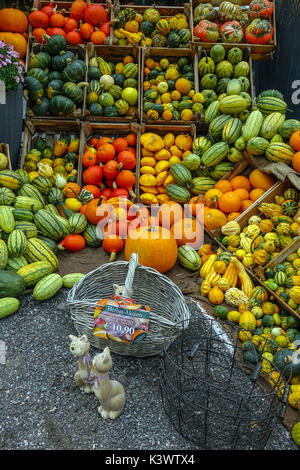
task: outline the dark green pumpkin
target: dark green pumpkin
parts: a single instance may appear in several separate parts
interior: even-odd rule
[[[17,298],[21,296],[25,291],[26,286],[23,278],[19,275],[17,273],[3,270],[0,270],[0,298],[10,297]]]
[[[143,21],[140,26],[140,32],[142,32],[146,37],[150,37],[154,29],[154,28],[153,24],[149,21]]]
[[[45,88],[47,86],[49,81],[49,77],[46,72],[43,69],[39,68],[33,68],[29,70],[28,75],[33,77],[40,81],[40,82]]]
[[[72,61],[75,57],[75,54],[71,51],[66,51],[66,52],[62,54],[58,54],[52,57],[51,64],[52,71],[53,70],[62,72],[67,65],[72,62]]]
[[[300,375],[300,354],[288,348],[284,348],[274,353],[273,364],[286,378],[293,377]]]
[[[75,111],[76,107],[75,103],[70,99],[69,98],[62,95],[57,95],[52,98],[50,102],[50,111],[52,115],[57,116],[66,116],[70,115]]]
[[[67,43],[65,37],[61,35],[57,34],[58,35],[54,35],[51,37],[47,38],[47,41],[44,47],[45,52],[52,56],[53,56],[57,54],[62,51],[66,50]]]
[[[88,80],[99,80],[101,76],[101,72],[99,68],[97,67],[91,66],[93,67],[89,67],[88,72]]]
[[[53,80],[62,80],[62,72],[61,72],[54,70],[48,73],[49,82]]]
[[[114,80],[114,84],[121,87],[122,88],[123,88],[125,80],[125,76],[124,75],[119,73],[120,74],[117,74],[113,76]]]
[[[154,103],[146,101],[145,101],[143,105],[143,109],[146,114],[149,110],[153,109],[154,105]]]
[[[44,70],[49,68],[51,63],[51,57],[48,53],[44,52],[40,52],[36,54],[31,58],[29,66],[29,69],[35,68],[39,68]]]
[[[69,98],[77,104],[82,103],[84,97],[84,93],[81,87],[76,84],[72,82],[65,82],[63,86],[62,90],[65,96]]]
[[[68,152],[66,156],[64,158],[67,163],[71,163],[70,162],[74,164],[75,165],[78,159],[77,155],[73,152]]]
[[[132,88],[136,88],[137,90],[138,85],[138,81],[136,79],[132,78],[129,78],[125,80],[124,84],[124,88],[130,87]]]
[[[32,103],[30,104],[30,108],[34,115],[37,116],[45,116],[50,114],[49,111],[50,100],[46,97],[43,96],[40,101],[40,103]]]
[[[88,110],[89,108],[90,115],[95,116],[103,116],[103,107],[98,103],[93,103],[89,106]]]
[[[86,66],[84,62],[82,60],[76,59],[65,68],[63,72],[63,77],[64,81],[68,82],[69,81],[74,82],[78,82],[83,80],[86,72]]]
[[[55,96],[61,94],[63,86],[63,81],[59,80],[52,80],[49,84],[47,90],[47,95],[50,100]]]
[[[29,76],[26,76],[24,80],[24,84],[27,89],[28,93],[29,100],[37,102],[36,101],[41,99],[44,94],[44,91],[43,86],[40,81],[33,77]]]
[[[107,117],[118,117],[119,114],[118,113],[117,109],[113,106],[105,106],[103,109],[103,115]]]

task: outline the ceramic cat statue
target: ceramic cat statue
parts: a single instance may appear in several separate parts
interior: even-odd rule
[[[123,411],[125,403],[125,391],[123,386],[117,381],[109,379],[109,372],[111,369],[113,364],[109,348],[107,346],[103,351],[95,356],[92,363],[95,375],[96,376],[93,387],[94,392],[100,403],[98,411],[104,419],[110,419],[115,420]]]
[[[93,386],[95,378],[94,371],[93,373],[92,358],[89,352],[90,348],[90,344],[88,339],[86,335],[79,337],[77,337],[69,334],[70,344],[70,350],[73,355],[78,358],[78,369],[74,375],[74,379],[76,384],[80,389],[86,393],[93,393]]]

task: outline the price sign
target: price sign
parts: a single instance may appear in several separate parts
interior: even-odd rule
[[[108,299],[103,299],[98,302],[95,308],[94,317],[94,323],[93,334],[99,338],[108,339],[121,342],[130,343],[136,343],[144,339],[148,333],[149,325],[149,319],[150,307],[137,304],[134,300],[115,296]]]

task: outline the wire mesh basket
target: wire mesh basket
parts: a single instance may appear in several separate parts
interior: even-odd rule
[[[180,290],[169,278],[155,270],[138,264],[138,255],[132,254],[130,262],[122,261],[117,261],[105,264],[89,273],[74,285],[68,295],[67,302],[71,311],[71,315],[75,328],[79,334],[86,335],[93,346],[101,349],[107,346],[114,352],[123,355],[139,357],[152,356],[161,353],[165,345],[166,335],[170,343],[182,333],[182,328],[188,326],[190,315],[189,309]],[[115,286],[122,287],[122,297],[134,299],[138,304],[150,306],[149,329],[145,339],[137,343],[129,343],[117,342],[111,339],[103,339],[93,335],[93,323],[95,307],[99,300],[111,297],[115,292]]]
[[[176,430],[185,438],[203,449],[226,450],[230,449],[245,450],[259,450],[265,447],[272,429],[272,420],[283,418],[285,411],[288,393],[288,379],[275,368],[271,369],[271,363],[265,362],[263,369],[258,356],[257,365],[244,362],[242,344],[238,338],[239,328],[227,321],[224,330],[212,317],[201,313],[196,322],[191,320],[188,328],[182,328],[182,334],[171,345],[167,344],[162,354],[162,371],[161,390],[164,409]],[[268,350],[268,339],[261,350],[260,354]]]

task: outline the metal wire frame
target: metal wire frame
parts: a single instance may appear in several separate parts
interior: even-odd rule
[[[268,441],[272,427],[272,423],[276,416],[282,418],[285,411],[288,394],[288,379],[272,366],[279,373],[277,379],[268,372],[262,369],[259,359],[268,348],[267,340],[258,357],[258,364],[254,365],[243,362],[242,345],[238,337],[240,328],[228,322],[224,323],[226,330],[216,331],[214,319],[202,315],[197,323],[192,322],[187,329],[182,329],[182,335],[173,343],[166,346],[162,354],[161,385],[162,402],[165,411],[176,430],[187,439],[203,449],[263,449]]]

